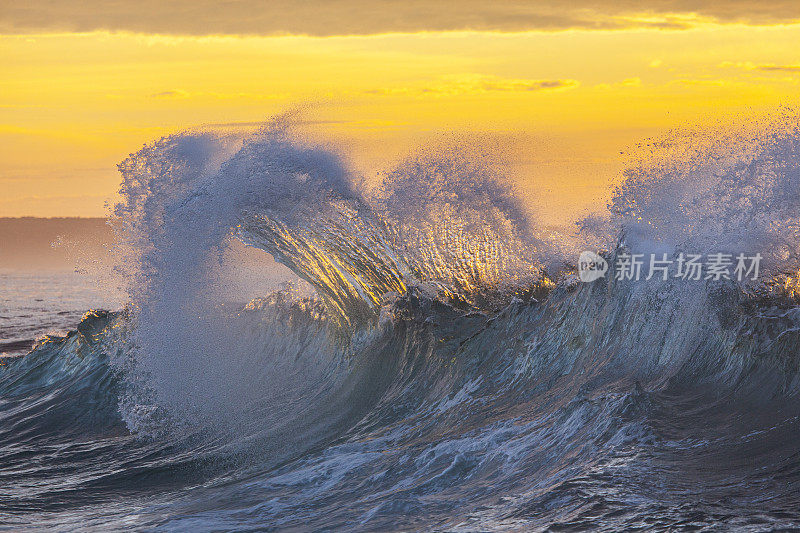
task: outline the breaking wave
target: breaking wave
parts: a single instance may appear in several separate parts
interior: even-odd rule
[[[117,313],[92,312],[68,336],[43,338],[29,355],[0,368],[3,503],[12,526],[55,523],[75,526],[187,529],[432,530],[459,531],[569,529],[775,528],[800,526],[796,433],[800,428],[800,319],[795,295],[800,197],[800,125],[789,112],[757,127],[726,134],[680,130],[639,148],[605,215],[583,218],[575,235],[556,237],[541,230],[500,170],[471,151],[428,151],[382,174],[380,183],[364,184],[335,149],[310,142],[294,129],[291,115],[275,118],[254,134],[201,130],[172,135],[145,147],[121,163],[123,201],[114,210],[121,270],[129,284],[129,307]],[[578,283],[573,264],[579,250],[598,250],[611,262],[621,251],[763,253],[765,274],[759,281],[617,280],[611,275],[592,283]],[[220,292],[220,264],[232,239],[240,240],[289,268],[297,282],[245,303]]]

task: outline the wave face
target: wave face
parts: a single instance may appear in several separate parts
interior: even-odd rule
[[[571,241],[544,236],[497,169],[469,151],[426,154],[400,163],[371,188],[361,183],[337,152],[302,139],[287,116],[273,120],[253,135],[193,130],[148,145],[121,164],[124,200],[115,210],[121,270],[129,283],[130,303],[123,312],[89,312],[74,333],[42,339],[30,354],[0,367],[1,504],[10,527],[216,529],[519,531],[713,528],[757,530],[800,526],[800,444],[795,437],[800,429],[800,316],[794,292],[800,159],[797,120],[786,116],[757,134],[758,142],[735,144],[681,133],[686,140],[663,140],[629,171],[606,216],[587,218]],[[622,251],[763,253],[766,276],[758,283],[678,280],[577,282],[567,262],[589,244],[611,260]],[[231,239],[239,239],[292,269],[298,282],[245,304],[223,290],[219,267]]]

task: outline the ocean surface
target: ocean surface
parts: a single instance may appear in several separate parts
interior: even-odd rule
[[[124,294],[107,284],[99,284],[97,279],[90,275],[69,270],[0,269],[0,356],[19,356],[29,352],[37,339],[47,335],[66,335],[68,331],[74,330],[83,315],[92,308],[120,309],[125,301]]]
[[[75,274],[2,273],[0,336],[5,357],[0,368],[0,529],[15,530],[106,531],[766,531],[800,528],[800,311],[797,304],[800,201],[800,138],[797,121],[768,124],[747,138],[736,132],[666,138],[631,166],[605,214],[586,216],[573,232],[543,231],[496,168],[482,162],[473,149],[412,157],[384,173],[382,183],[366,188],[337,152],[310,143],[279,117],[254,134],[200,130],[181,133],[153,142],[121,164],[123,199],[111,215],[118,235],[116,271],[126,290],[114,293]],[[576,274],[578,252],[593,251],[613,266],[629,252],[666,254],[760,253],[764,259],[757,279],[616,279],[613,267],[603,278],[583,283]],[[287,267],[294,279],[254,296],[231,281],[232,240]]]

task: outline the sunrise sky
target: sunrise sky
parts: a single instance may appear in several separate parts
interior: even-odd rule
[[[231,1],[51,2],[39,0],[13,4],[0,3],[0,216],[103,216],[119,185],[116,164],[144,143],[181,128],[203,124],[254,123],[300,102],[320,102],[312,114],[317,127],[332,138],[343,139],[361,156],[364,173],[381,168],[445,131],[489,133],[515,146],[515,173],[520,185],[538,207],[556,216],[602,198],[621,169],[620,150],[671,127],[731,116],[756,115],[780,105],[796,105],[800,93],[800,3],[794,1],[715,1],[667,0],[652,2],[581,0],[564,9],[559,2],[418,2],[361,1],[256,3]]]

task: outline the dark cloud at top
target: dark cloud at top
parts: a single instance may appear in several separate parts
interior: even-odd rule
[[[691,14],[725,23],[767,24],[800,20],[800,0],[574,0],[568,3],[557,0],[532,1],[510,0],[487,1],[483,0],[341,0],[319,1],[274,0],[270,1],[238,0],[28,0],[17,2],[4,1],[0,11],[0,33],[23,33],[43,31],[83,31],[102,30],[185,35],[232,34],[272,35],[279,34],[302,34],[319,36],[372,34],[376,33],[459,30],[492,30],[497,31],[648,28],[665,29],[682,29],[692,26]]]

